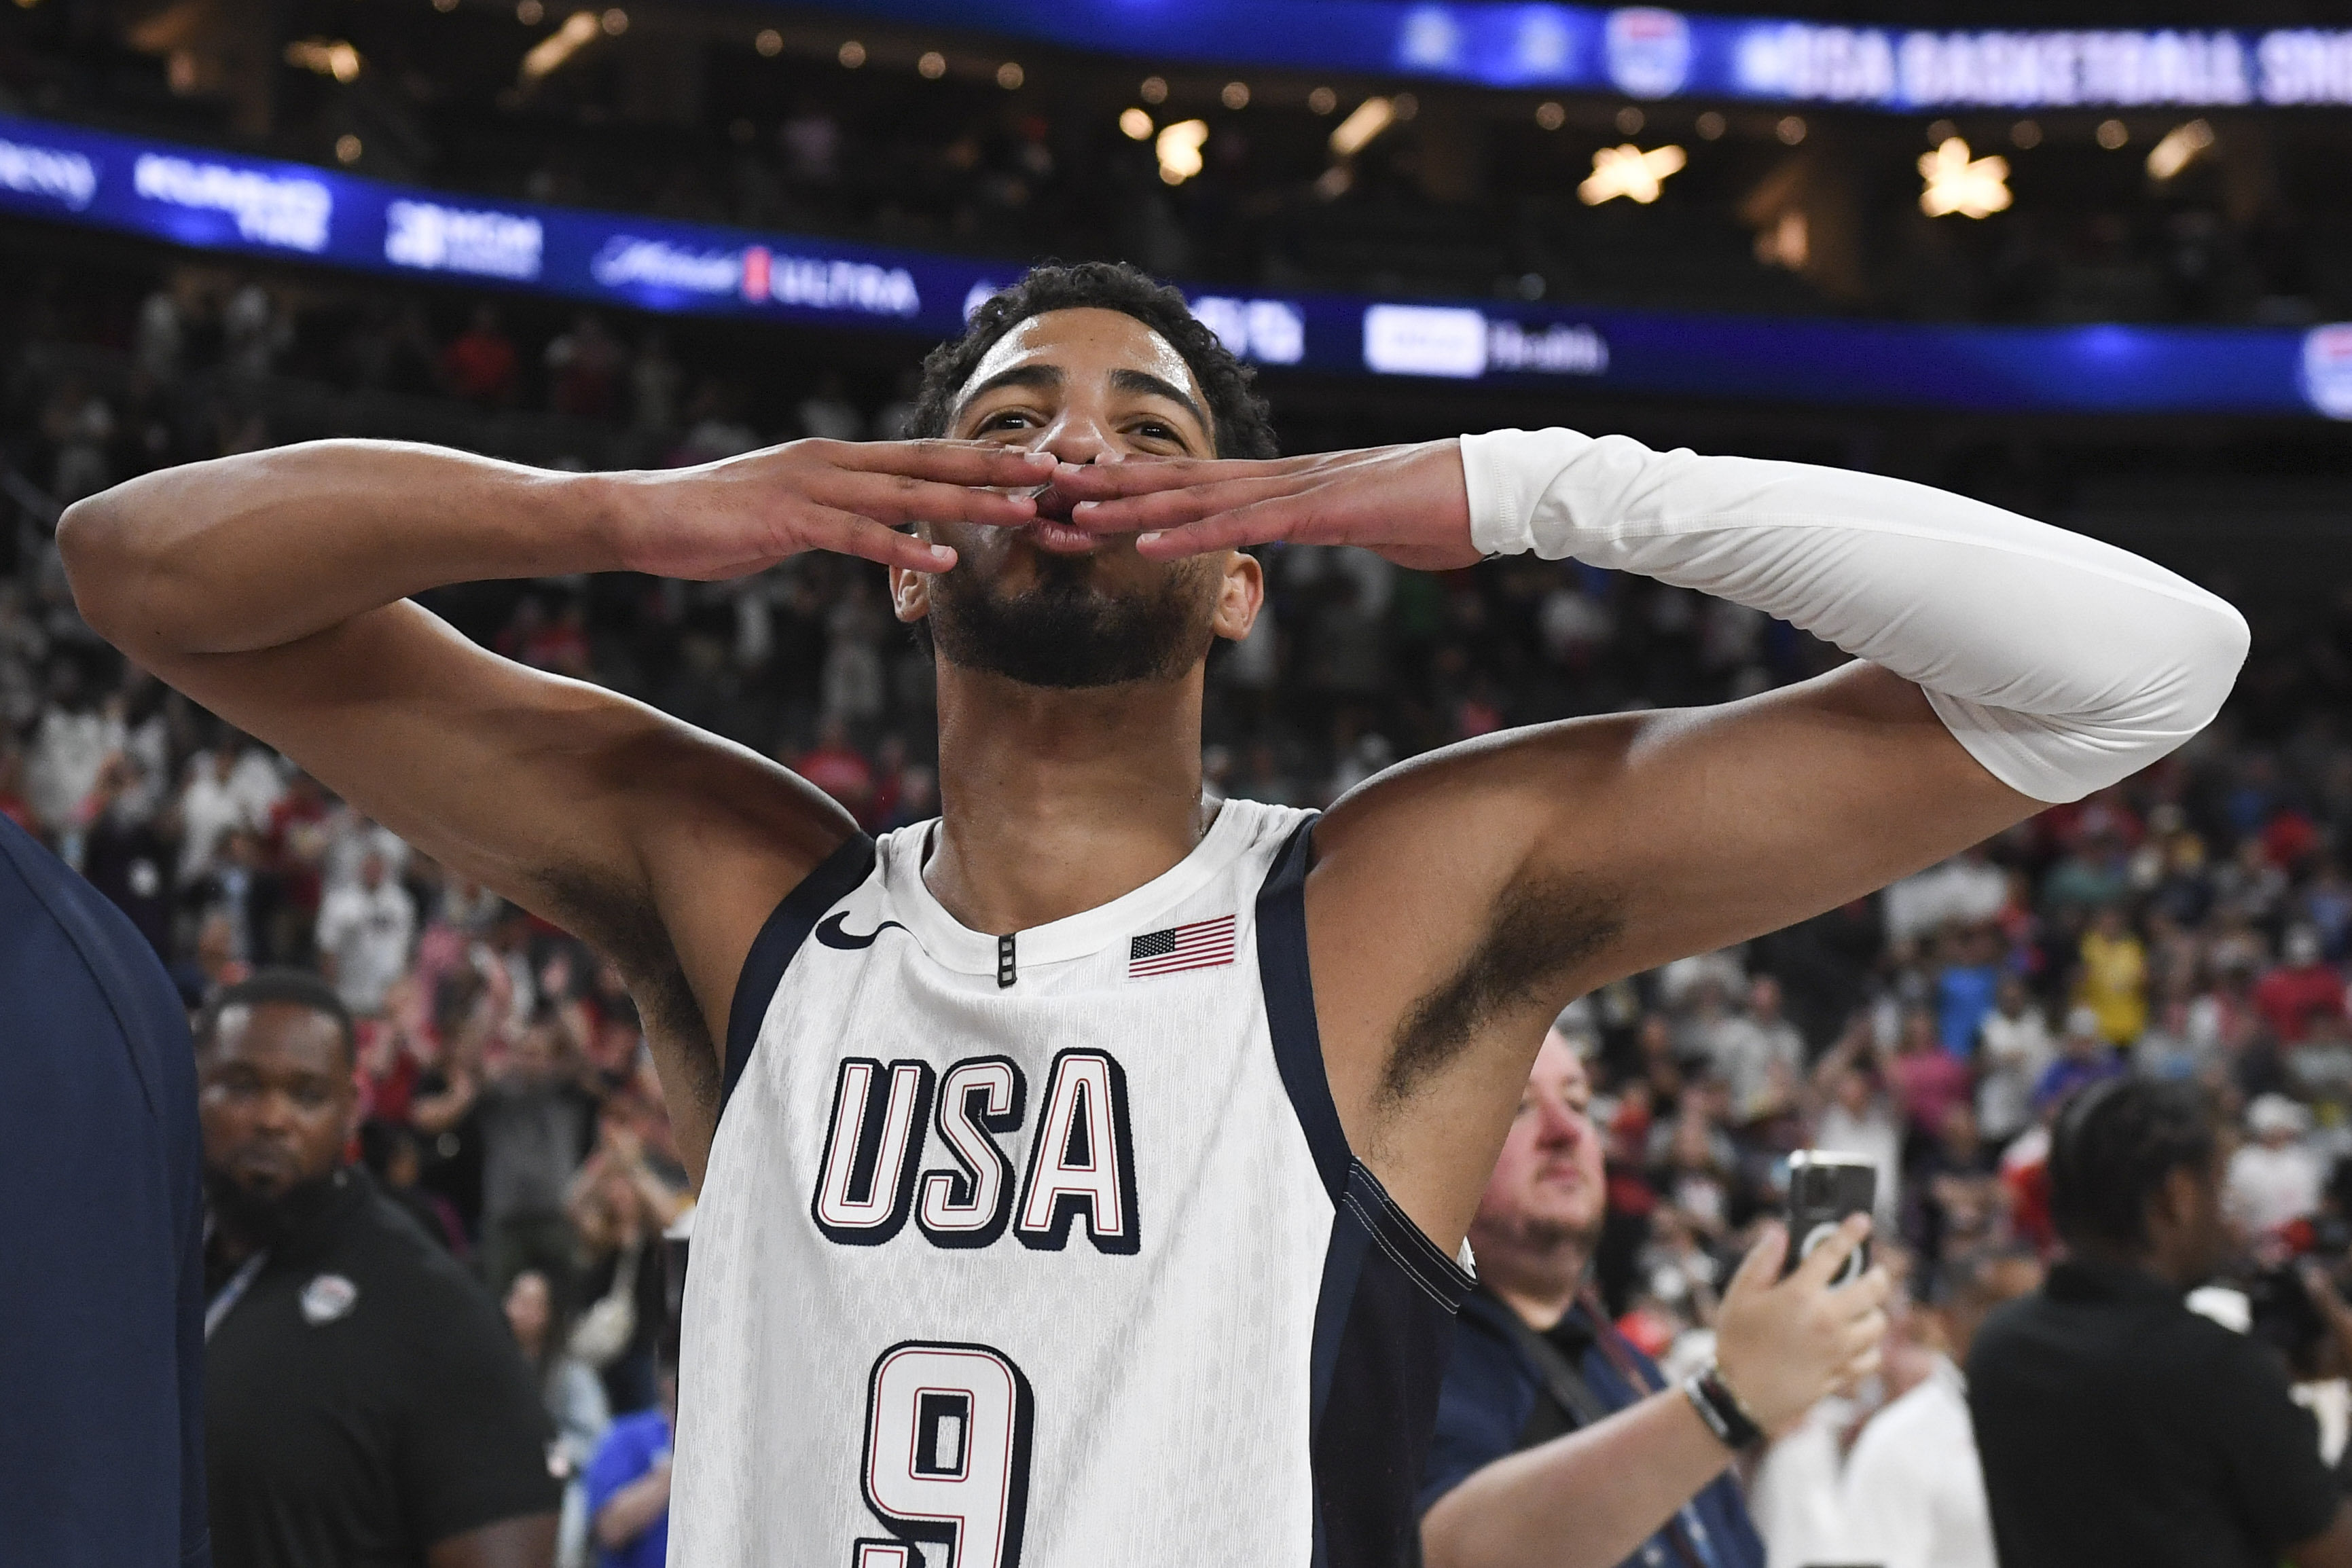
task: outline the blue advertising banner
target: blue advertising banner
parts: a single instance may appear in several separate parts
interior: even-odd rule
[[[1189,306],[1234,351],[1262,365],[1313,371],[1720,398],[2015,412],[2352,415],[2352,323],[2304,329],[2132,327],[2011,328],[1753,318],[1563,307],[1391,301],[1325,293],[1269,297],[1188,288]],[[0,214],[89,225],[214,252],[324,264],[386,275],[520,287],[619,308],[950,336],[986,295],[1016,277],[1019,265],[422,191],[302,165],[221,153],[0,115]]]
[[[1054,46],[1197,64],[1419,77],[1499,88],[1612,92],[1646,99],[1683,97],[1849,105],[1888,110],[2352,104],[2352,29],[1929,29],[1687,15],[1661,7],[1391,0],[839,0],[827,10],[888,22],[999,34]]]

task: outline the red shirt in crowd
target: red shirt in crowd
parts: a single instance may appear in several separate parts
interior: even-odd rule
[[[2346,986],[2343,976],[2330,965],[2316,963],[2298,966],[2280,965],[2264,975],[2254,988],[2254,1003],[2271,1030],[2283,1043],[2300,1041],[2307,1033],[2309,1019],[2315,1011],[2340,1018],[2345,1013]]]
[[[451,342],[441,357],[441,371],[454,396],[479,402],[502,402],[514,389],[518,361],[512,344],[498,330],[474,328]]]
[[[1889,1079],[1913,1126],[1928,1134],[1938,1131],[1952,1106],[1968,1102],[1971,1093],[1970,1074],[1965,1061],[1938,1047],[1906,1051],[1895,1057],[1886,1069]]]
[[[791,764],[794,771],[846,808],[863,824],[875,799],[876,783],[872,768],[859,752],[845,744],[822,746],[803,754]]]

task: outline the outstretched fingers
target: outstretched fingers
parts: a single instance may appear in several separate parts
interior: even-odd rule
[[[1292,473],[1296,459],[1260,460],[1140,456],[1127,456],[1116,461],[1060,465],[1052,476],[1056,489],[1079,501],[1103,501],[1142,496],[1239,479],[1263,479]]]
[[[1317,539],[1311,529],[1314,514],[1298,497],[1280,496],[1222,511],[1180,526],[1144,529],[1137,534],[1137,552],[1148,559],[1167,561],[1219,550],[1233,549],[1286,539],[1312,542],[1339,542]]]
[[[949,482],[928,481],[893,473],[849,472],[835,476],[815,495],[824,503],[895,526],[910,523],[966,523],[1011,528],[1024,526],[1036,519],[1035,484],[1018,494]]]
[[[869,517],[829,507],[819,507],[804,528],[809,546],[925,573],[939,573],[951,569],[957,559],[952,548],[929,543],[910,534],[895,530]]]
[[[1051,453],[988,442],[919,439],[898,441],[827,443],[825,454],[834,467],[953,486],[1033,488],[1054,476],[1055,460]]]

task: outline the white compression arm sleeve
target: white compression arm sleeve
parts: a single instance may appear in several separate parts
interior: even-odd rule
[[[1628,437],[1507,430],[1461,438],[1474,544],[1486,554],[1533,552],[1631,571],[1764,610],[1919,685],[1954,737],[1998,779],[2041,801],[2070,801],[2126,778],[2178,747],[2214,718],[2249,646],[2246,622],[2231,606],[2179,576],[2114,547],[1937,489],[1887,477],[1790,463],[1650,450]]]

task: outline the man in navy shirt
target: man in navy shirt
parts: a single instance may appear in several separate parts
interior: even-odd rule
[[[1586,1114],[1591,1088],[1574,1046],[1555,1030],[1542,1046],[1469,1235],[1478,1265],[1479,1289],[1463,1306],[1420,1500],[1424,1559],[1431,1568],[1762,1568],[1766,1555],[1728,1467],[1739,1452],[1791,1427],[1822,1396],[1874,1369],[1885,1328],[1883,1268],[1835,1290],[1828,1282],[1867,1230],[1857,1216],[1787,1279],[1776,1281],[1788,1242],[1777,1227],[1752,1251],[1726,1291],[1718,1317],[1717,1364],[1676,1387],[1608,1323],[1584,1281],[1606,1208],[1601,1143]]]
[[[194,1064],[188,1026],[176,992],[152,947],[121,913],[13,822],[0,816],[0,1190],[11,1197],[0,1262],[0,1558],[52,1568],[204,1568],[208,1563],[202,1439],[202,1207]]]

